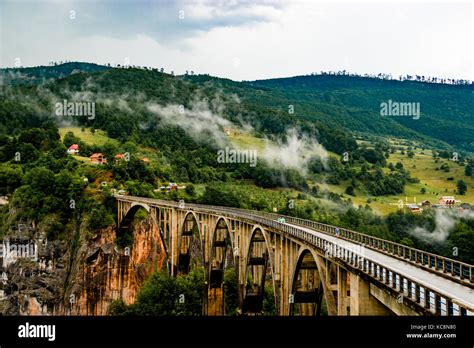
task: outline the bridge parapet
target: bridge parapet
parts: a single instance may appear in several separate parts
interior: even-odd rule
[[[304,219],[279,214],[256,211],[234,208],[225,208],[217,206],[209,206],[214,209],[224,211],[224,210],[231,211],[248,212],[276,220],[282,217],[289,223],[310,228],[316,231],[334,236],[363,245],[370,248],[424,268],[429,271],[472,288],[474,288],[474,266],[463,262],[438,255],[397,243],[351,230]],[[335,230],[339,228],[339,233]]]

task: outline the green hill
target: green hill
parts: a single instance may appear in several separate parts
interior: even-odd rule
[[[407,196],[435,201],[438,195],[453,194],[461,180],[468,190],[455,196],[462,201],[472,203],[473,180],[463,169],[474,164],[472,156],[472,87],[463,85],[454,86],[342,76],[312,76],[252,82],[237,82],[205,75],[175,76],[154,69],[134,68],[111,68],[83,63],[68,63],[49,67],[25,68],[1,70],[2,76],[8,75],[0,100],[0,194],[9,197],[10,204],[0,210],[0,235],[10,233],[20,221],[31,221],[43,227],[50,238],[64,238],[65,229],[80,222],[68,207],[73,198],[83,215],[82,222],[96,221],[89,226],[92,230],[110,226],[116,213],[111,189],[122,190],[132,195],[279,212],[345,227],[446,255],[464,238],[473,238],[474,221],[465,219],[457,222],[446,243],[434,246],[407,233],[414,227],[435,227],[435,210],[419,216],[408,212],[394,212],[397,201]],[[421,102],[420,120],[380,117],[380,102],[388,99]],[[256,150],[259,158],[255,166],[244,163],[221,163],[216,154],[225,147]],[[73,104],[94,103],[94,115],[56,113],[57,103],[65,101]],[[87,157],[99,151],[109,160],[101,165],[91,164]],[[80,144],[80,157],[67,155],[66,147],[74,143]],[[161,188],[175,181],[182,189],[168,193]],[[115,161],[115,154],[129,152],[130,161]],[[457,164],[448,161],[454,150],[459,151]],[[462,259],[472,260],[472,252],[467,251]],[[470,242],[463,242],[467,250],[472,250]]]
[[[102,92],[117,93],[143,93],[149,98],[158,98],[161,103],[173,102],[187,106],[196,94],[209,99],[220,92],[226,103],[226,117],[234,121],[240,117],[265,133],[283,134],[286,128],[307,120],[324,133],[331,129],[358,134],[377,136],[391,136],[420,141],[430,146],[457,151],[474,152],[474,85],[452,85],[414,81],[400,81],[358,76],[338,75],[314,75],[241,82],[204,75],[184,76],[173,76],[161,73],[156,69],[115,69],[94,64],[74,62],[53,66],[1,70],[5,84],[37,84],[49,79],[58,79],[50,88],[57,92],[65,88],[79,90],[92,73],[93,81]],[[380,103],[389,101],[420,103],[421,118],[380,116]],[[230,95],[238,97],[241,103],[234,103]],[[293,115],[288,112],[290,105],[294,110]]]
[[[296,114],[305,119],[322,121],[331,124],[336,124],[345,129],[372,135],[393,136],[422,141],[432,145],[442,147],[446,144],[470,152],[474,152],[474,85],[453,85],[405,81],[385,80],[367,77],[330,75],[315,75],[248,82],[251,86],[264,89],[264,98],[269,102],[286,109],[289,102],[295,106]],[[384,117],[380,115],[380,103],[389,101],[420,103],[421,114],[419,120],[412,117]]]
[[[29,85],[38,85],[46,82],[50,80],[54,80],[67,77],[73,74],[84,73],[91,73],[103,71],[110,69],[110,67],[90,63],[78,62],[70,62],[67,63],[49,66],[28,67],[26,68],[21,67],[15,68],[0,69],[0,75],[2,78],[5,85],[11,84],[16,85],[20,84]]]

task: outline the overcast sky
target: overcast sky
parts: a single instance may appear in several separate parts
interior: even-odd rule
[[[381,0],[364,2],[356,1],[231,1],[88,1],[23,1],[0,0],[0,66],[15,66],[15,58],[23,66],[47,65],[51,61],[83,61],[99,63],[142,65],[157,67],[180,74],[186,70],[239,80],[248,80],[299,75],[322,71],[345,70],[360,73],[413,74],[474,80],[474,6],[472,0],[457,2],[404,1],[396,3]]]

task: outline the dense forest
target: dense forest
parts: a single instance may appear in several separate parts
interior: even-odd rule
[[[262,81],[238,82],[201,75],[174,76],[155,69],[129,68],[113,68],[83,63],[66,63],[47,67],[2,70],[4,84],[0,98],[0,194],[7,197],[9,204],[2,206],[0,236],[9,235],[21,222],[47,233],[48,238],[74,240],[74,225],[85,220],[92,231],[112,225],[116,216],[112,192],[121,189],[133,195],[272,211],[338,225],[452,257],[452,246],[459,247],[458,259],[474,263],[474,221],[466,217],[459,219],[445,242],[433,243],[407,233],[411,228],[422,227],[433,231],[436,226],[436,214],[431,210],[418,215],[400,211],[381,217],[366,206],[354,206],[350,199],[357,187],[363,187],[373,196],[403,194],[407,184],[418,181],[402,163],[387,164],[395,149],[383,136],[394,136],[419,142],[437,150],[438,157],[456,151],[462,164],[472,168],[474,123],[472,86],[433,84],[411,81],[390,81],[364,77],[321,75]],[[319,144],[332,154],[312,153],[301,160],[304,165],[288,166],[268,160],[259,160],[255,168],[243,163],[218,163],[215,152],[231,144],[223,130],[227,127],[248,133],[253,137],[277,144],[286,144],[294,134],[299,143]],[[423,106],[420,120],[379,117],[380,102],[387,99],[417,101]],[[88,116],[57,116],[55,106],[63,101],[95,102],[95,114]],[[83,158],[99,152],[110,159],[106,165],[92,166],[67,154],[66,149],[73,144],[78,144]],[[101,144],[87,143],[83,137],[103,130],[110,141]],[[336,185],[349,181],[344,197],[317,183]],[[183,183],[187,189],[165,193],[157,189],[171,182]],[[71,125],[80,127],[80,133],[69,132],[61,139],[59,129]],[[115,154],[130,153],[129,161],[113,161]],[[370,136],[371,144],[356,142],[363,135]],[[144,153],[152,159],[148,165],[142,159]],[[289,209],[288,201],[296,201],[296,207]],[[321,200],[329,200],[333,205],[322,205]]]

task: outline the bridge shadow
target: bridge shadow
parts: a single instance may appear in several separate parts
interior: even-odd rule
[[[323,290],[322,281],[319,274],[316,260],[310,250],[307,249],[302,251],[298,259],[294,273],[291,292],[289,300],[290,306],[289,315],[309,316],[318,315],[327,315],[327,312],[325,302],[323,298]]]
[[[226,297],[224,293],[225,289],[230,287],[225,287],[224,280],[225,272],[235,267],[236,262],[233,253],[233,246],[234,244],[230,233],[230,229],[226,219],[221,217],[217,221],[212,236],[211,243],[211,247],[209,251],[208,272],[208,292],[205,305],[205,311],[207,315],[213,316],[226,314],[225,301]],[[235,289],[237,289],[237,285],[235,283]],[[227,309],[234,311],[233,307],[232,309]]]
[[[202,240],[198,222],[196,217],[192,212],[188,212],[186,215],[182,225],[181,232],[179,236],[178,247],[179,251],[177,269],[179,275],[187,274],[197,267],[204,267],[204,241]]]
[[[272,314],[264,312],[275,312],[275,292],[273,286],[272,272],[271,265],[269,261],[269,252],[263,231],[257,227],[253,232],[251,237],[247,254],[245,277],[244,275],[245,286],[243,290],[242,313],[245,315],[253,315]],[[271,297],[268,301],[269,308],[264,308],[265,295],[270,292],[272,294],[266,297]]]

